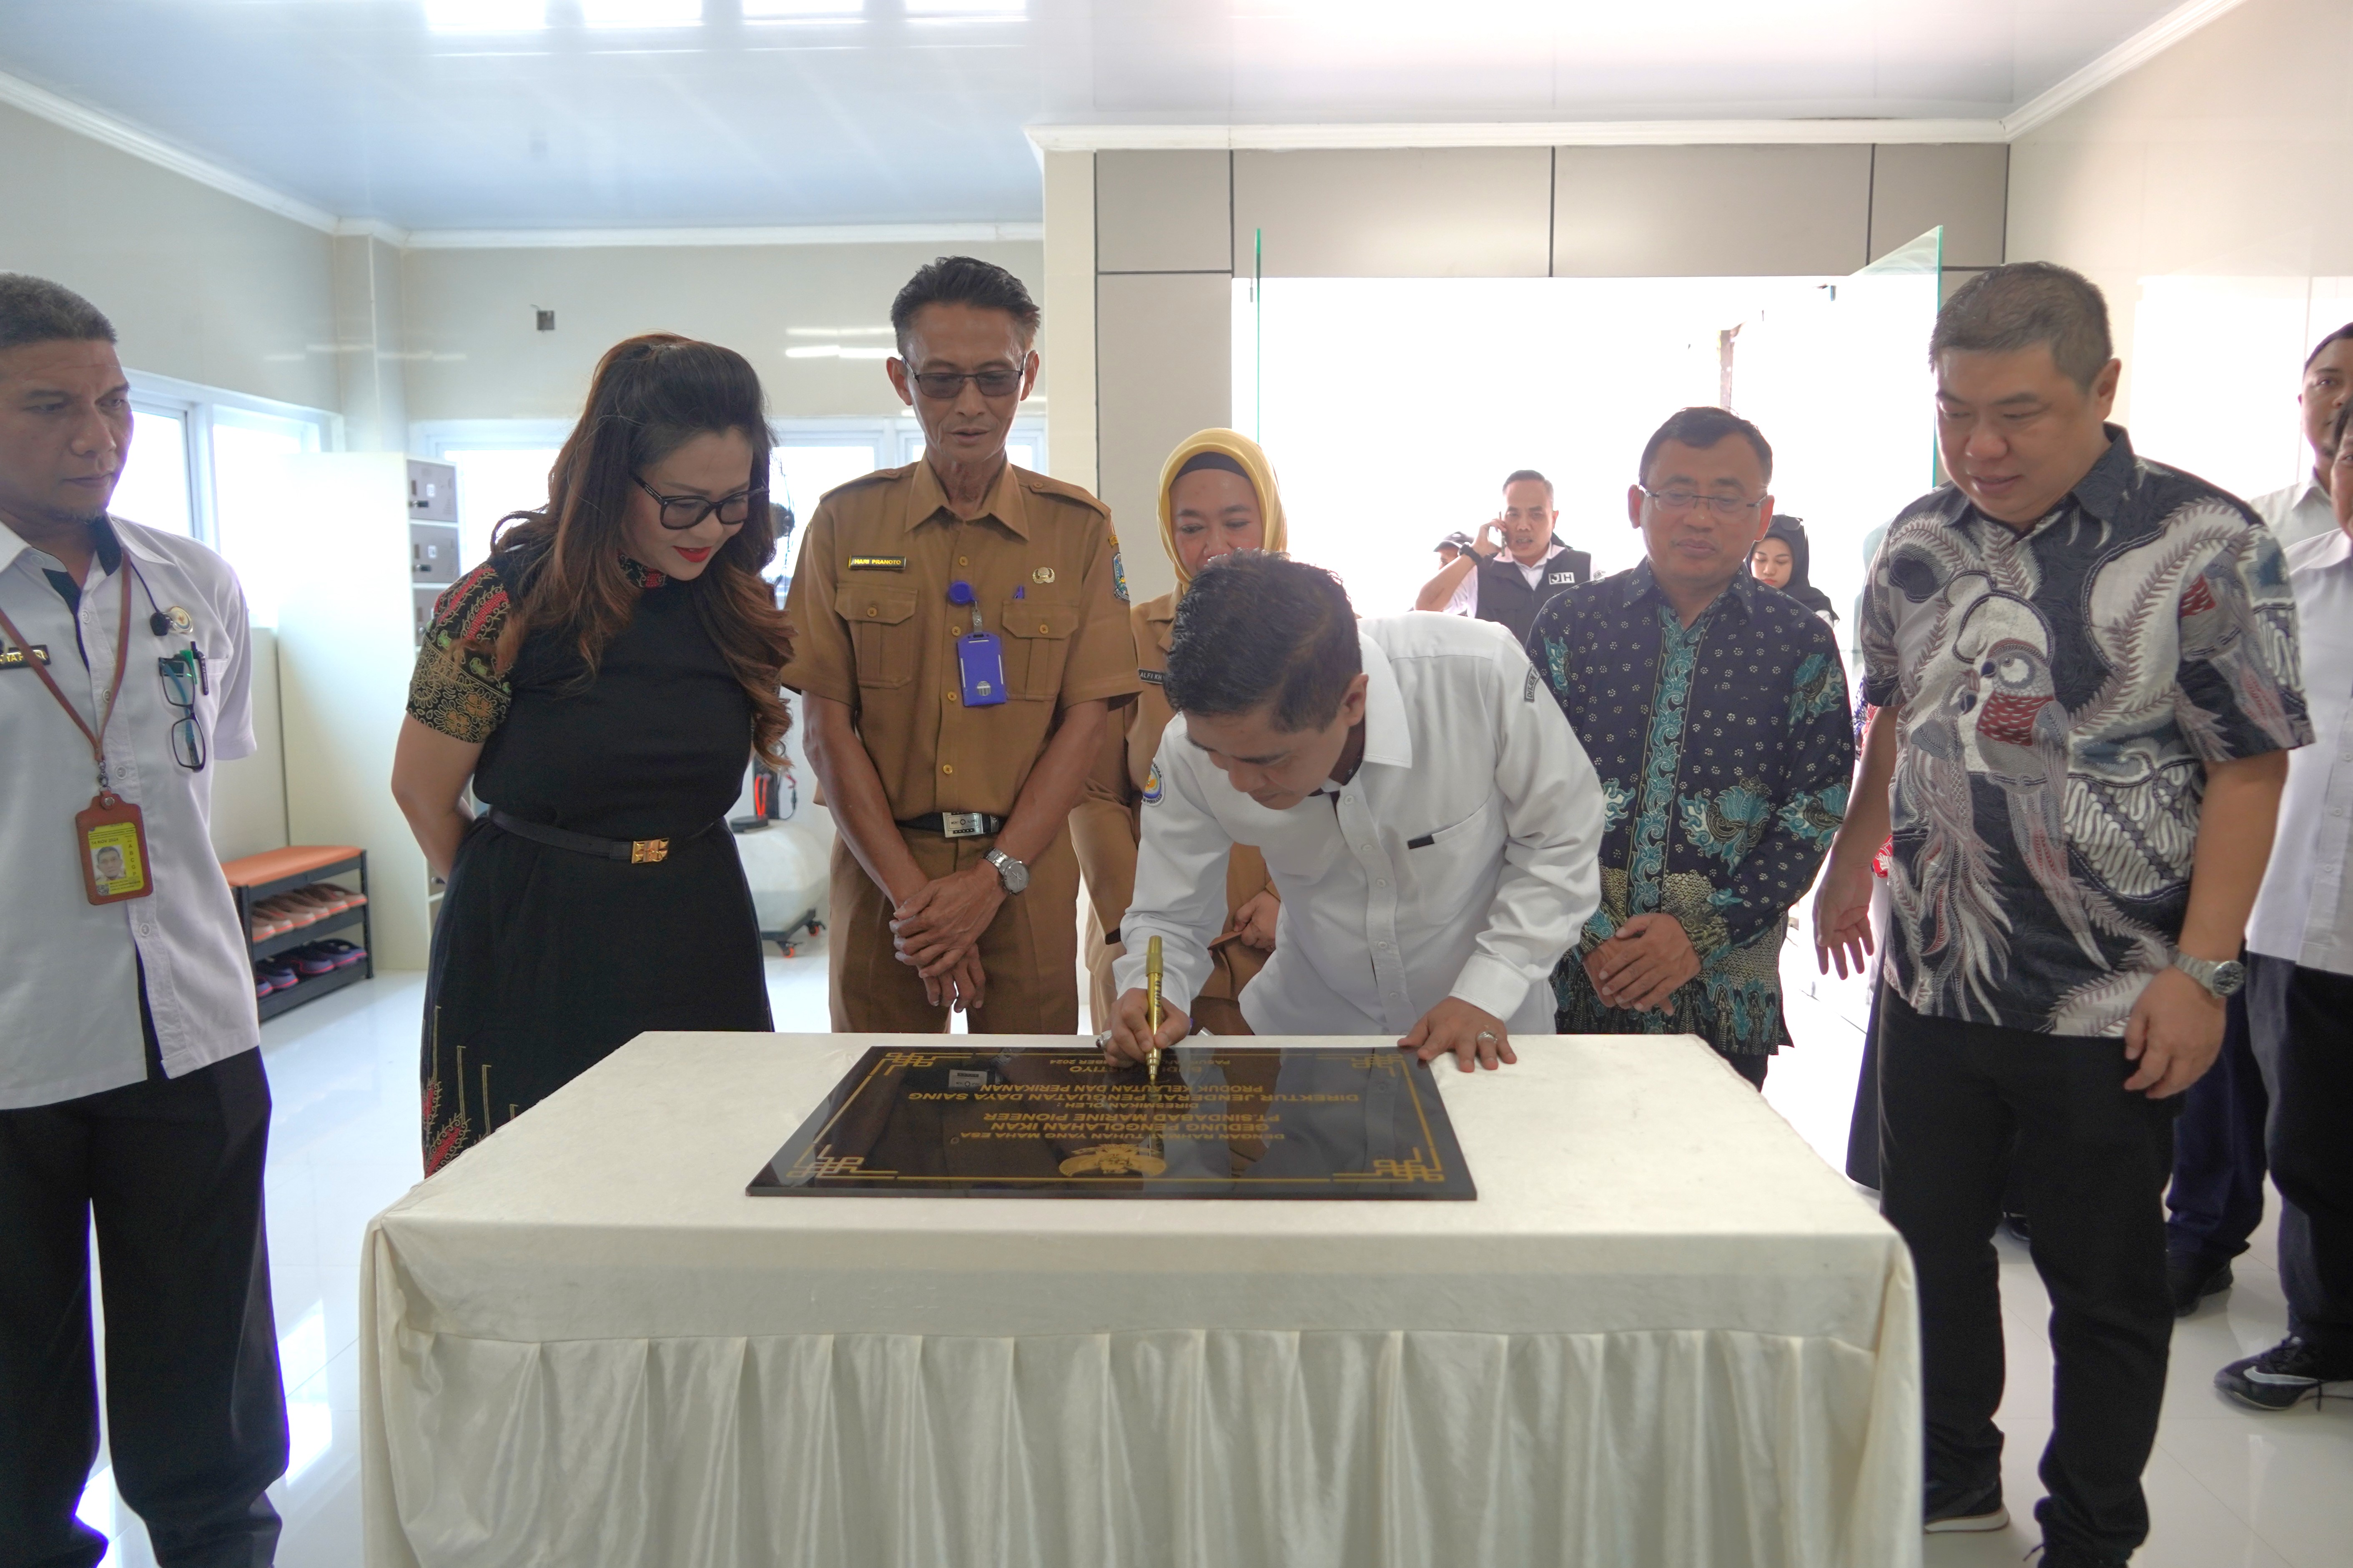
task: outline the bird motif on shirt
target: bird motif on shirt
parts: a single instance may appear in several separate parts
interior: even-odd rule
[[[1985,647],[1978,658],[1974,686],[1974,730],[1978,753],[2006,797],[2015,845],[2027,868],[2079,946],[2094,962],[2104,962],[2081,889],[2069,868],[2064,814],[2068,773],[2069,713],[2056,700],[2049,659],[2041,647],[2019,637],[2004,637]]]
[[[2276,637],[2260,619],[2242,581],[2219,555],[2183,586],[2177,607],[2180,655],[2184,662],[2204,662],[2222,674],[2241,711],[2267,734],[2284,736],[2292,730],[2276,685],[2260,677],[2265,661],[2245,658],[2238,649],[2243,641]]]

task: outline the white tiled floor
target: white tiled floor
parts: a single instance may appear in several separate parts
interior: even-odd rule
[[[276,1101],[269,1194],[273,1279],[294,1444],[293,1468],[273,1493],[288,1522],[279,1559],[291,1568],[356,1568],[360,1564],[355,1287],[359,1242],[366,1219],[405,1191],[417,1175],[417,1052],[422,978],[396,974],[356,986],[267,1024],[264,1048]],[[2178,1328],[2163,1424],[2147,1479],[2156,1530],[2136,1563],[2153,1568],[2338,1568],[2353,1554],[2353,1407],[2338,1405],[2263,1416],[2233,1408],[2210,1387],[2214,1368],[2277,1340],[2284,1324],[2269,1220],[2238,1266],[2238,1289]],[[2049,1305],[2022,1246],[2000,1240],[2010,1361],[2006,1482],[2018,1523],[2003,1533],[1930,1538],[1928,1568],[2015,1565],[2036,1542],[2030,1508],[2040,1493],[2033,1470],[2049,1423],[2050,1368],[2043,1326]],[[1776,1058],[1766,1097],[1832,1165],[1841,1165],[1862,1037],[1864,993],[1857,983],[1818,982],[1791,950],[1789,1022],[1799,1047]],[[767,965],[778,1028],[818,1032],[827,1026],[823,942]],[[153,1562],[142,1529],[117,1502],[102,1458],[83,1505],[84,1517],[117,1538],[111,1568],[142,1568]]]

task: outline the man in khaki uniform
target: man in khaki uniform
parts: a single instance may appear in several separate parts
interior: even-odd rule
[[[944,1031],[950,1007],[972,1009],[976,1032],[1076,1033],[1077,868],[1066,825],[1110,720],[1139,689],[1115,542],[1103,505],[1082,489],[1009,465],[1004,438],[1036,375],[1038,310],[1017,278],[984,261],[950,257],[921,268],[892,305],[900,353],[888,372],[926,431],[923,460],[846,484],[822,500],[809,525],[787,602],[797,641],[782,681],[805,696],[807,753],[839,831],[831,866],[830,1013],[836,1031]]]

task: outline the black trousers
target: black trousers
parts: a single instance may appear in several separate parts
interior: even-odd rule
[[[87,1245],[95,1216],[106,1328],[108,1420],[116,1489],[146,1523],[158,1563],[168,1568],[252,1568],[271,1563],[280,1522],[263,1491],[286,1468],[289,1448],[263,1229],[263,1177],[270,1101],[259,1051],[250,1051],[171,1080],[152,1070],[146,1081],[56,1105],[0,1111],[0,1568],[87,1568],[100,1561],[107,1543],[74,1516],[100,1444]]]
[[[2255,1051],[2270,1097],[2267,1144],[2273,1180],[2283,1198],[2278,1237],[2282,1283],[2288,1302],[2290,1328],[2339,1367],[2353,1368],[2353,1139],[2347,1131],[2353,1115],[2353,977],[2300,966],[2284,959],[2257,955],[2250,958],[2249,1005]]]
[[[2168,1194],[2168,1250],[2202,1270],[2216,1268],[2243,1252],[2263,1213],[2265,1172],[2264,1132],[2269,1100],[2252,1044],[2246,989],[2229,999],[2223,1044],[2214,1066],[2186,1092],[2175,1136],[2175,1163]]]
[[[2171,1131],[2179,1098],[2157,1102],[2121,1088],[2131,1072],[2120,1039],[2051,1036],[1920,1016],[1891,992],[1882,999],[1883,1211],[1908,1243],[1919,1275],[1928,1508],[1976,1497],[1999,1481],[2002,1436],[1994,1422],[2006,1373],[1994,1234],[2014,1160],[2036,1266],[2052,1299],[2053,1426],[2039,1471],[2048,1495],[2036,1510],[2047,1546],[2127,1554],[2146,1538],[2149,1520],[2139,1480],[2158,1431],[2171,1329],[2161,1198],[2171,1166]]]

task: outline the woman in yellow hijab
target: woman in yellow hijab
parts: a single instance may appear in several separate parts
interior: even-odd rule
[[[1123,952],[1117,926],[1133,896],[1144,791],[1163,733],[1173,714],[1161,691],[1176,603],[1206,563],[1238,550],[1284,551],[1288,541],[1273,470],[1258,444],[1232,430],[1212,428],[1198,432],[1179,445],[1163,466],[1158,500],[1160,533],[1178,584],[1173,592],[1131,607],[1131,620],[1144,690],[1111,731],[1071,819],[1074,842],[1089,894],[1087,956],[1094,1027],[1108,1027],[1112,1001],[1111,965]],[[1212,947],[1213,973],[1195,1000],[1193,1017],[1216,1035],[1248,1034],[1237,997],[1272,952],[1279,902],[1262,858],[1254,847],[1233,848],[1228,870],[1229,919],[1226,932]]]

